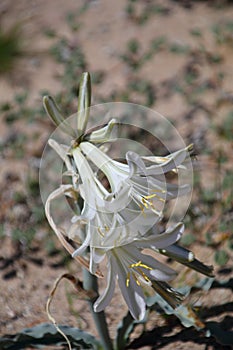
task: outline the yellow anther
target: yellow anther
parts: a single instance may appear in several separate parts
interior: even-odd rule
[[[149,201],[148,198],[156,197],[161,201],[165,202],[166,201],[162,198],[161,198],[155,194],[147,196],[145,196],[142,197],[141,201],[142,203],[145,207],[147,209],[148,209],[150,205],[151,209],[156,211],[155,207],[152,201]]]
[[[155,197],[162,202],[165,202],[165,199],[161,197],[156,194],[155,193]]]
[[[150,280],[148,276],[139,268],[137,268],[137,270],[142,277],[143,277],[146,282],[150,282]]]
[[[131,269],[135,269],[138,275],[142,276],[146,282],[150,282],[150,280],[148,276],[143,272],[142,268],[149,270],[151,270],[153,269],[149,266],[145,264],[144,264],[140,261],[137,262],[129,265],[130,270]],[[127,273],[126,282],[126,286],[129,287],[130,279],[130,274],[131,274],[135,281],[138,286],[141,286],[141,284],[138,278],[137,277],[136,273],[133,271],[131,271]]]
[[[139,204],[139,206],[142,212],[144,218],[146,218],[146,213],[145,215],[144,209],[145,209],[143,205]]]
[[[97,229],[99,234],[103,237],[105,237],[105,232],[104,234],[103,229],[102,231],[100,227],[98,227],[98,229]],[[104,225],[104,231],[107,232],[111,229],[106,225]]]
[[[128,266],[130,267],[131,268],[132,268],[140,266],[141,262],[141,261],[136,262],[138,263],[134,263]]]
[[[129,287],[130,277],[130,272],[127,273],[126,283],[126,287]]]
[[[110,229],[105,223],[104,228],[107,233]]]
[[[98,229],[97,229],[99,234],[103,237],[105,236],[103,232],[101,230],[99,226]]]
[[[143,196],[141,200],[142,202],[142,203],[146,208],[147,210],[148,208],[148,202]]]
[[[137,278],[135,273],[133,272],[132,271],[132,275],[137,285],[140,286],[141,285],[138,279]]]
[[[159,199],[157,200],[163,201],[161,202],[165,202],[166,201],[155,193],[147,196],[144,196],[145,199],[150,199],[155,197]],[[165,193],[166,191],[159,190],[158,192],[160,192]],[[151,206],[154,205],[150,202],[149,202]]]
[[[144,198],[149,199],[153,198],[157,196],[156,194],[152,194],[150,195],[144,196]]]
[[[134,263],[129,266],[131,268],[137,267],[141,267],[147,269],[152,270],[152,268],[145,264],[144,264],[140,261],[136,262],[138,263]]]

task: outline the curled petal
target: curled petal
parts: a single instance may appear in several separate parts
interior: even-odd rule
[[[129,203],[131,199],[130,200],[131,187],[126,184],[123,187],[122,183],[119,187],[118,193],[117,191],[115,194],[115,199],[114,197],[111,201],[107,201],[106,199],[105,206],[105,207],[107,211],[116,213],[123,209],[127,208],[126,207]]]
[[[137,153],[130,151],[126,153],[126,159],[129,166],[129,170],[130,170],[129,174],[129,178],[131,178],[134,174],[138,172],[138,173],[145,174],[146,172],[146,168],[144,163],[141,158]]]
[[[75,250],[72,254],[72,257],[75,257],[83,254],[89,245],[91,240],[91,231],[89,227],[86,232],[87,232],[87,234],[83,242],[79,248]]]
[[[163,233],[156,235],[146,236],[148,237],[143,240],[139,240],[141,241],[139,243],[141,248],[161,249],[165,248],[165,249],[169,246],[173,244],[180,239],[184,231],[184,226],[182,223],[178,223],[175,227],[171,229],[171,228],[168,229]]]
[[[111,119],[108,124],[97,130],[95,130],[85,135],[85,141],[89,141],[92,143],[97,144],[107,142],[112,142],[116,140],[117,138],[119,125],[115,119]]]
[[[95,274],[97,270],[99,263],[104,259],[105,255],[105,250],[96,248],[90,248],[90,272],[93,274]]]
[[[113,296],[115,288],[115,279],[116,277],[114,269],[112,265],[111,259],[109,259],[108,267],[107,280],[107,284],[106,288],[104,292],[96,301],[94,305],[94,310],[95,312],[99,312],[103,310],[110,302]]]
[[[115,257],[113,257],[113,263],[118,276],[118,281],[121,292],[128,306],[130,312],[135,319],[141,320],[144,318],[145,314],[146,307],[144,295],[141,287],[136,281],[132,274],[129,277],[129,287],[126,282],[127,278],[127,274],[125,269],[120,260],[116,261]]]
[[[143,159],[153,162],[157,163],[158,164],[147,167],[147,170],[146,175],[156,175],[165,173],[173,170],[177,168],[186,158],[188,154],[189,153],[185,150],[187,149],[182,149],[166,157],[143,157]]]
[[[55,199],[64,194],[72,189],[72,185],[64,185],[62,186],[51,193],[48,198],[45,205],[45,213],[49,223],[52,228],[56,234],[62,244],[67,250],[72,256],[74,249],[65,238],[65,236],[61,229],[58,228],[53,219],[50,210],[51,202]],[[87,269],[89,269],[89,263],[82,257],[77,256],[79,257],[75,257],[78,262]],[[100,277],[102,274],[98,271],[97,270],[96,275]]]

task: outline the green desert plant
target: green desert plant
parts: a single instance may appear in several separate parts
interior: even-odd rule
[[[22,56],[23,51],[22,50],[22,40],[21,25],[19,24],[14,24],[13,26],[6,30],[0,27],[0,74],[2,74],[11,71],[14,66],[17,59],[21,56]]]

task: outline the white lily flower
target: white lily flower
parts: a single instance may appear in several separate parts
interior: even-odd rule
[[[186,149],[179,152],[179,161],[169,160],[165,164],[156,166],[155,176],[149,167],[151,175],[144,176],[149,171],[140,157],[135,152],[128,152],[126,155],[127,164],[120,163],[110,158],[98,148],[89,142],[82,142],[70,151],[80,177],[81,184],[79,184],[80,193],[84,201],[83,209],[80,215],[73,218],[73,224],[69,236],[75,238],[75,228],[79,233],[79,222],[86,222],[85,237],[80,246],[73,255],[74,256],[82,254],[88,246],[108,249],[127,244],[146,234],[151,227],[157,222],[161,220],[164,204],[167,198],[175,198],[178,194],[178,189],[176,185],[165,183],[163,173],[171,170],[175,166],[180,164],[187,154]],[[106,175],[112,190],[108,191],[97,178],[90,165],[90,161],[102,171]],[[188,191],[185,185],[180,192],[182,193]]]
[[[172,229],[168,230],[161,234],[155,234],[151,235],[146,238],[139,239],[126,245],[120,246],[107,250],[95,248],[91,249],[91,260],[93,264],[92,268],[94,271],[97,266],[106,255],[108,263],[107,287],[104,292],[96,301],[94,305],[94,310],[98,312],[104,309],[110,302],[113,296],[115,287],[115,280],[118,279],[118,283],[124,298],[133,317],[140,320],[144,319],[146,308],[146,304],[143,289],[143,285],[149,285],[155,289],[174,307],[178,306],[181,297],[178,293],[172,290],[165,282],[171,280],[176,274],[174,270],[158,261],[154,258],[141,252],[143,248],[158,249],[163,249],[169,246],[179,240],[185,227],[180,223]]]
[[[176,197],[178,190],[182,191],[185,189],[187,193],[188,186],[183,186],[179,190],[177,186],[166,183],[164,174],[173,170],[177,170],[188,155],[188,149],[183,149],[163,158],[159,157],[141,157],[136,153],[131,151],[126,153],[126,159],[128,164],[121,163],[112,159],[98,148],[94,145],[88,142],[82,142],[79,146],[83,153],[105,174],[109,181],[113,193],[119,190],[121,184],[127,182],[144,198],[140,200],[140,205],[145,206],[151,203],[150,199],[156,200],[157,204],[165,199]],[[146,167],[143,159],[151,162],[155,162],[157,164],[147,167]],[[138,199],[135,192],[135,201]],[[153,192],[149,196],[147,192]],[[150,209],[153,209],[152,204]]]
[[[141,158],[135,152],[128,152],[126,155],[127,164],[113,160],[91,143],[83,141],[77,146],[69,150],[70,157],[73,157],[73,173],[79,174],[79,182],[74,184],[83,200],[83,207],[80,212],[80,215],[76,216],[72,219],[73,224],[68,234],[69,238],[75,240],[80,243],[80,247],[73,253],[73,257],[83,254],[88,246],[93,247],[109,249],[127,244],[147,234],[150,228],[162,219],[162,213],[165,201],[187,191],[186,185],[178,191],[178,187],[173,184],[167,184],[164,180],[163,173],[172,169],[183,161],[187,155],[187,150],[182,150],[161,165],[154,166],[154,175],[150,166],[148,169]],[[111,187],[110,191],[105,188],[91,168],[92,163],[100,169],[106,176]],[[61,150],[57,150],[60,155],[65,161],[64,150],[64,146]],[[71,165],[70,158],[66,162],[70,169]],[[146,175],[149,171],[151,175]]]

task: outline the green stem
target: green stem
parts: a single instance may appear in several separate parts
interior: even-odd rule
[[[89,109],[91,102],[91,82],[90,73],[86,72],[82,74],[81,80],[79,86],[78,104],[77,113],[78,111],[77,118],[77,122],[78,136],[80,136],[85,133],[86,127],[88,122],[89,114]]]
[[[97,298],[97,297],[89,301],[91,313],[93,318],[99,335],[103,346],[104,350],[113,350],[113,347],[108,330],[108,327],[104,311],[99,312],[95,312],[93,308],[94,303]],[[95,291],[98,295],[98,286],[97,277],[91,274],[88,270],[84,269],[83,270],[83,286],[85,290],[91,290]]]

